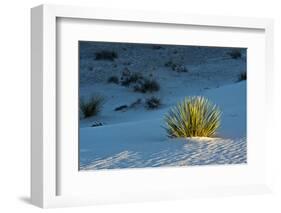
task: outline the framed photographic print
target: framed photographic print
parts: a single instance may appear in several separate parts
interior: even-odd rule
[[[182,14],[164,14],[138,11],[104,10],[92,8],[44,5],[32,9],[32,128],[31,197],[34,204],[43,207],[51,207],[123,202],[137,202],[147,200],[159,200],[218,195],[247,194],[270,192],[270,169],[266,147],[270,146],[272,126],[271,117],[273,101],[272,93],[273,65],[272,59],[273,51],[273,21],[268,19],[204,16],[198,16]]]

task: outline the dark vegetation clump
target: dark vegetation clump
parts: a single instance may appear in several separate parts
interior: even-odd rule
[[[137,82],[139,83],[134,86],[134,91],[137,92],[145,93],[150,92],[150,93],[155,92],[160,90],[160,86],[158,82],[156,80],[150,79],[144,78],[146,79],[142,79],[144,80]]]
[[[146,99],[146,103],[145,101],[146,107],[148,109],[154,109],[158,108],[161,104],[161,102],[160,98],[153,96],[151,97]]]
[[[105,125],[101,122],[95,122],[90,126],[93,127],[97,127]]]
[[[89,117],[98,115],[98,114],[101,110],[103,106],[104,102],[104,98],[101,96],[92,96],[92,97],[87,100],[86,100],[82,98],[80,100],[79,106],[80,110],[83,115],[84,118],[88,118]]]
[[[142,74],[140,73],[135,72],[135,73],[130,72],[128,69],[126,69],[122,72],[121,79],[121,85],[129,87],[127,86],[129,86],[134,83],[136,83],[144,78]]]
[[[143,79],[144,78],[141,73],[132,73],[129,78],[130,83],[137,83],[138,81]]]
[[[116,52],[112,51],[102,50],[104,51],[96,52],[95,55],[95,60],[103,60],[114,61],[117,57],[118,59],[118,56]]]
[[[174,64],[171,60],[165,63],[165,67],[173,67],[174,65]]]
[[[233,59],[240,59],[242,56],[242,54],[240,50],[238,49],[233,49],[232,51],[228,52],[228,55]]]
[[[170,60],[171,61],[169,61],[165,63],[165,67],[169,67],[170,68],[174,71],[179,72],[188,72],[188,70],[184,65],[178,64]]]
[[[107,82],[110,83],[119,84],[119,78],[116,76],[112,76],[108,78]]]
[[[132,72],[127,68],[122,72],[120,80],[122,86],[129,87],[133,88],[135,92],[139,92],[143,93],[159,91],[160,87],[159,83],[155,80],[152,79],[148,77],[145,77],[141,74],[143,73],[136,72]]]
[[[238,77],[238,82],[242,81],[247,80],[247,75],[245,71],[243,72],[241,72]]]
[[[114,110],[117,111],[123,111],[129,108],[128,107],[127,105],[122,105],[120,106],[115,108]]]

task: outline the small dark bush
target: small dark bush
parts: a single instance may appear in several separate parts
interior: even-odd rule
[[[241,52],[239,49],[235,49],[229,52],[228,53],[229,56],[234,59],[238,59],[242,57],[242,53]]]
[[[188,72],[188,69],[183,65],[177,64],[172,61],[169,61],[165,63],[165,66],[170,68],[174,71],[179,72]]]
[[[143,80],[138,82],[139,83],[134,86],[134,91],[144,93],[148,92],[152,92],[159,91],[160,90],[160,86],[158,82],[156,80],[144,79]]]
[[[90,126],[93,127],[97,127],[105,125],[101,122],[95,122]]]
[[[181,72],[188,72],[187,68],[183,65],[177,65],[172,68],[174,70],[172,71]]]
[[[140,80],[144,78],[143,77],[141,73],[132,73],[132,75],[130,77],[130,81],[133,83],[135,83]]]
[[[119,80],[117,76],[112,76],[108,78],[107,82],[110,83],[119,84]]]
[[[131,82],[130,80],[131,72],[128,68],[125,68],[122,72],[120,80],[121,80],[121,85],[124,86],[129,86]]]
[[[247,76],[246,72],[243,72],[239,74],[238,78],[238,82],[242,81],[247,80]]]
[[[123,111],[129,108],[128,107],[127,105],[122,105],[120,106],[115,108],[114,110],[117,111]]]
[[[90,99],[86,100],[85,100],[82,98],[81,97],[79,107],[84,117],[85,118],[93,116],[95,116],[100,112],[102,107],[104,103],[104,98],[101,96],[92,96]]]
[[[105,51],[102,51],[95,53],[95,60],[103,60],[114,61],[114,59],[118,58],[118,56],[116,52],[112,51],[108,51],[104,50]]]
[[[144,78],[141,73],[131,73],[124,76],[124,74],[121,79],[121,84],[124,86],[128,86],[132,83],[137,83],[138,81],[143,79]]]
[[[146,108],[149,109],[154,109],[158,108],[161,104],[161,102],[160,98],[158,98],[154,96],[150,97],[152,98],[147,98],[145,104],[146,104]]]
[[[127,77],[131,75],[131,72],[126,66],[122,72],[121,76],[123,77]]]

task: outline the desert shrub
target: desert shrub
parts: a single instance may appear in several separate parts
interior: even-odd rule
[[[97,127],[105,125],[101,122],[95,122],[90,126],[93,127]]]
[[[95,60],[105,60],[114,61],[114,59],[118,58],[118,56],[116,52],[112,51],[102,50],[104,51],[96,52],[95,55]]]
[[[242,57],[242,54],[240,50],[238,49],[233,49],[232,51],[228,52],[228,54],[231,58],[236,59],[238,59]]]
[[[104,102],[104,98],[101,96],[92,96],[92,97],[87,100],[86,100],[82,98],[80,100],[79,106],[80,110],[85,118],[93,116],[96,116],[101,110],[103,106]]]
[[[124,86],[128,86],[133,83],[136,83],[144,78],[141,73],[139,73],[135,72],[137,73],[131,73],[124,76],[124,74],[121,79],[121,84]]]
[[[180,72],[188,72],[188,70],[184,65],[175,63],[174,62],[170,60],[171,61],[169,61],[164,64],[166,68],[167,67],[171,68],[173,71]]]
[[[246,72],[241,72],[238,77],[238,82],[242,81],[247,80],[247,76]]]
[[[180,72],[188,72],[187,68],[183,65],[177,65],[173,67],[173,71]]]
[[[108,78],[107,82],[110,83],[119,84],[119,78],[116,76],[112,76]]]
[[[142,79],[144,80],[137,82],[139,83],[134,86],[134,91],[143,93],[159,91],[160,90],[160,86],[158,82],[156,80],[150,79],[144,78],[146,79]]]
[[[120,106],[115,108],[114,110],[117,111],[124,111],[128,109],[128,106],[126,105],[122,105]]]
[[[215,105],[211,103],[208,99],[198,96],[193,97],[186,97],[183,101],[179,103],[173,108],[165,115],[164,120],[166,125],[165,128],[169,137],[210,137],[214,136],[217,130],[220,126],[220,122],[221,112],[219,108]]]
[[[126,84],[130,84],[125,82],[129,80],[127,79],[131,76],[131,72],[127,67],[122,71],[120,79],[121,80],[121,84],[125,86],[129,86]]]
[[[135,83],[140,80],[144,78],[143,77],[141,73],[132,73],[130,77],[130,79],[131,83]]]
[[[161,102],[160,98],[153,96],[151,97],[146,99],[146,103],[145,101],[146,107],[148,109],[154,109],[158,108],[161,104]]]

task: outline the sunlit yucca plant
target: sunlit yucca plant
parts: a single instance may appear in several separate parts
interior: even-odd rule
[[[215,105],[211,103],[208,99],[200,96],[193,97],[186,97],[183,101],[179,103],[173,108],[165,115],[164,120],[166,125],[165,128],[167,132],[169,137],[210,137],[214,136],[217,130],[220,126],[220,122],[221,112],[219,108]]]
[[[82,113],[84,118],[85,118],[97,115],[101,110],[102,107],[104,103],[104,98],[101,96],[92,96],[92,97],[87,100],[86,100],[82,98],[80,100],[79,106],[80,110]]]

